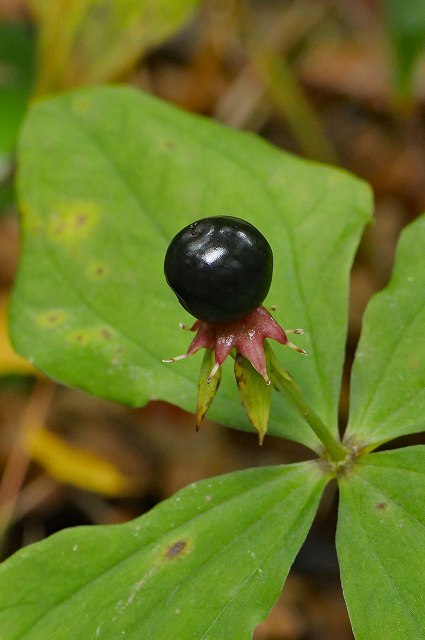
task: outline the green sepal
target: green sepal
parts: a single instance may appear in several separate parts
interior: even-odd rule
[[[259,435],[259,443],[262,444],[267,429],[270,412],[271,394],[271,385],[267,384],[262,376],[258,373],[247,359],[239,354],[237,354],[235,359],[234,370],[241,400],[249,419]]]
[[[220,366],[211,379],[210,375],[215,363],[215,354],[213,349],[206,349],[204,355],[200,370],[198,385],[197,407],[196,412],[196,428],[198,429],[216,394],[221,381],[221,368]]]
[[[291,390],[297,386],[287,370],[280,365],[272,348],[266,340],[264,343],[264,350],[266,361],[266,369],[272,386],[278,391],[283,391],[281,390],[291,388]]]

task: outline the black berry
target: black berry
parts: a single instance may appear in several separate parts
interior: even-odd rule
[[[251,224],[239,218],[227,216],[218,216],[201,219],[182,229],[173,239],[166,253],[164,267],[166,279],[184,308],[195,317],[206,322],[217,323],[239,320],[261,305],[270,288],[273,268],[273,256],[271,248],[264,236]]]

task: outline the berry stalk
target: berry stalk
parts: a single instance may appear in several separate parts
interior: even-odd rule
[[[308,404],[305,400],[300,389],[293,379],[286,370],[282,369],[275,356],[273,351],[269,345],[265,342],[265,348],[267,364],[270,377],[273,385],[279,390],[285,393],[312,429],[324,446],[331,460],[335,462],[339,462],[345,459],[348,455],[348,451],[338,439],[335,439],[321,419]]]

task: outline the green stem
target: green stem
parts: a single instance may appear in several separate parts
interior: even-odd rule
[[[301,152],[311,159],[331,164],[338,164],[336,153],[324,132],[319,120],[302,89],[295,75],[286,61],[271,52],[264,51],[256,54],[254,62],[257,70],[268,88],[275,105],[282,114],[286,121],[300,148]]]
[[[266,343],[266,352],[269,375],[274,385],[280,390],[286,393],[292,402],[323,444],[329,454],[330,458],[335,462],[343,461],[347,456],[348,452],[339,440],[334,437],[318,415],[310,407],[305,400],[299,387],[286,370],[282,369],[275,356],[270,346]]]

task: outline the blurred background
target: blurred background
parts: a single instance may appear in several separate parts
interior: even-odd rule
[[[388,282],[396,243],[401,229],[425,209],[425,2],[414,0],[108,0],[0,0],[0,558],[67,526],[121,522],[137,516],[188,483],[201,478],[251,466],[300,461],[312,455],[299,444],[268,437],[260,449],[256,437],[207,422],[196,435],[193,416],[160,401],[135,411],[50,382],[12,351],[7,332],[7,304],[19,258],[19,219],[13,184],[15,169],[14,151],[19,128],[29,103],[69,88],[103,82],[126,82],[193,112],[209,116],[229,126],[255,132],[278,147],[304,157],[345,168],[372,184],[375,195],[375,224],[366,230],[352,271],[347,360],[341,396],[341,429],[345,425],[348,408],[348,377],[365,307],[371,295]],[[334,543],[337,498],[332,487],[323,499],[319,514],[272,614],[256,629],[255,640],[348,640],[353,638],[341,592]],[[392,445],[419,442],[418,435]]]

